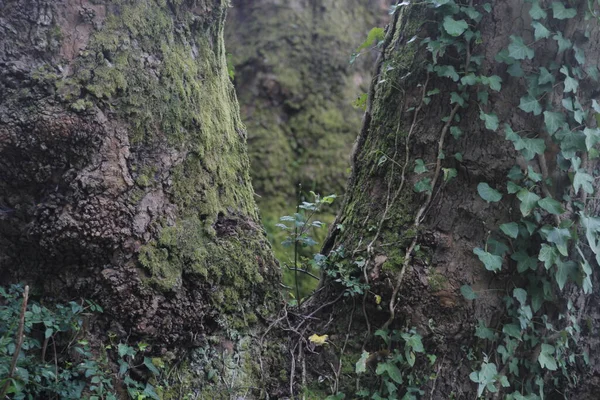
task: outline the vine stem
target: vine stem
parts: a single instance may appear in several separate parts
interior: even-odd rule
[[[436,167],[431,184],[431,191],[429,191],[426,201],[420,208],[416,214],[413,226],[415,232],[415,236],[405,254],[402,266],[396,281],[389,304],[389,318],[382,326],[381,330],[386,330],[395,318],[396,300],[408,266],[412,258],[412,254],[418,242],[418,229],[432,200],[434,190],[439,179],[442,167],[441,165],[442,161],[439,155],[442,153],[445,140],[451,124],[460,106],[457,102],[452,109],[449,117],[447,121],[444,125],[440,133],[440,137],[438,141],[438,156],[436,161]],[[467,42],[466,50],[467,54],[465,62],[465,72],[468,71],[468,67],[470,63],[471,55],[470,42]],[[409,135],[416,124],[416,118],[414,118]],[[468,3],[472,6],[473,0]],[[403,179],[401,185],[405,182]]]
[[[23,300],[20,312],[20,318],[17,332],[16,337],[16,344],[15,349],[11,363],[10,369],[4,385],[0,393],[0,399],[5,398],[5,397],[10,385],[10,381],[11,381],[15,371],[18,359],[23,342],[24,338],[23,332],[24,328],[25,316],[27,305],[29,293],[29,286],[25,286],[23,296]]]

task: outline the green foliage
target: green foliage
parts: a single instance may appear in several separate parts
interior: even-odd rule
[[[326,224],[313,218],[321,211],[323,207],[332,204],[336,197],[334,194],[322,197],[311,191],[310,194],[314,199],[313,203],[304,201],[298,205],[295,215],[289,215],[280,217],[280,222],[276,226],[288,234],[282,244],[286,247],[293,248],[292,257],[289,263],[283,263],[286,267],[294,272],[294,284],[296,289],[295,298],[295,302],[300,302],[302,299],[299,287],[298,276],[298,272],[303,273],[318,279],[319,278],[311,274],[311,267],[319,268],[321,265],[320,255],[316,255],[312,262],[305,262],[300,253],[300,248],[314,247],[317,243],[312,235],[313,230],[323,228]]]
[[[402,399],[407,400],[416,399],[425,392],[421,389],[425,379],[423,370],[434,364],[436,360],[436,355],[426,354],[421,337],[415,329],[402,331],[394,330],[379,330],[375,332],[375,336],[380,337],[388,349],[394,349],[390,351],[385,350],[371,354],[364,350],[355,366],[355,371],[359,378],[358,382],[365,377],[373,376],[377,377],[380,384],[367,387],[360,387],[356,394],[360,398],[383,399]],[[367,365],[370,358],[374,358],[378,360],[374,368]]]
[[[109,345],[94,349],[85,337],[84,320],[90,317],[92,313],[103,313],[102,307],[89,299],[81,304],[72,301],[67,304],[57,304],[51,307],[35,301],[29,301],[24,317],[23,345],[17,350],[17,329],[22,301],[23,287],[15,285],[8,288],[0,287],[0,389],[8,382],[8,393],[14,399],[27,399],[58,398],[63,399],[116,400],[118,396],[115,386],[117,379],[122,381],[130,397],[137,400],[148,399],[160,399],[151,383],[141,383],[131,377],[129,373],[132,366],[146,368],[153,376],[160,376],[160,371],[148,357],[138,355],[147,345],[140,342],[137,349],[119,342],[116,353],[114,346]],[[116,377],[111,369],[108,358],[111,352],[119,366],[119,371]],[[20,352],[12,378],[8,378],[12,358],[16,351]]]
[[[472,250],[487,271],[515,274],[511,281],[515,286],[504,298],[506,309],[499,330],[489,329],[481,319],[474,333],[494,357],[484,354],[470,378],[477,386],[477,395],[486,398],[503,389],[507,399],[543,399],[547,393],[565,383],[574,384],[578,378],[576,365],[589,362],[587,353],[578,347],[579,322],[572,312],[573,305],[562,291],[569,285],[578,286],[585,295],[593,292],[591,257],[600,265],[600,219],[589,214],[588,199],[595,195],[593,170],[584,161],[599,157],[600,129],[600,104],[582,90],[584,82],[599,83],[598,67],[590,64],[584,51],[560,30],[566,21],[576,18],[599,19],[600,1],[589,0],[587,10],[576,7],[577,2],[526,0],[523,11],[531,16],[531,28],[526,27],[536,41],[513,33],[507,46],[495,58],[505,68],[507,74],[527,84],[513,108],[539,122],[539,131],[515,132],[494,109],[489,90],[503,93],[502,80],[496,75],[488,77],[479,72],[481,57],[473,52],[482,41],[478,26],[485,12],[492,12],[493,2],[475,5],[459,0],[426,0],[440,24],[437,35],[422,40],[429,54],[428,71],[445,80],[444,94],[455,108],[454,121],[460,121],[459,110],[472,104],[476,94],[480,119],[487,130],[497,131],[503,122],[505,137],[527,162],[547,157],[549,144],[558,149],[558,173],[568,175],[569,183],[564,190],[542,167],[538,171],[532,163],[523,168],[516,164],[508,173],[505,184],[507,195],[484,182],[478,184],[476,193],[492,207],[501,201],[513,200],[521,214],[513,220],[500,223],[498,232],[492,232],[485,247]],[[459,290],[466,301],[478,301],[483,295],[464,284]],[[419,177],[414,191],[431,193],[434,189],[429,178]],[[562,64],[542,52],[553,46],[558,54],[569,52],[565,59],[574,61]],[[425,161],[418,158],[415,162],[414,174],[428,173]],[[447,130],[457,141],[464,135],[456,125]],[[383,366],[381,370],[393,382],[397,371]],[[440,88],[428,88],[427,96],[440,94]],[[403,2],[393,8],[393,12],[411,3]],[[556,372],[551,379],[547,371]],[[447,116],[443,122],[453,122]],[[445,56],[451,50],[452,57]]]

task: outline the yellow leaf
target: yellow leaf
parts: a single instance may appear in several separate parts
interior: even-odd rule
[[[328,336],[329,335],[323,335],[321,336],[317,334],[313,334],[313,335],[309,337],[309,341],[313,343],[318,346],[324,345],[326,343]]]
[[[375,295],[375,301],[378,306],[381,303],[382,299],[380,295]]]

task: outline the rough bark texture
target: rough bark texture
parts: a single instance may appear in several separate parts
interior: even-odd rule
[[[484,247],[489,236],[498,238],[498,225],[519,217],[518,202],[513,195],[505,195],[501,203],[487,203],[477,195],[477,183],[486,182],[504,192],[507,172],[516,163],[526,169],[527,165],[503,136],[486,129],[479,116],[480,105],[473,99],[460,113],[460,127],[464,133],[458,141],[447,135],[443,144],[442,167],[456,168],[458,176],[447,184],[440,178],[419,227],[415,230],[415,218],[427,200],[427,194],[417,194],[412,186],[423,177],[433,177],[444,122],[440,120],[451,113],[450,92],[456,90],[451,81],[425,72],[426,52],[415,35],[422,38],[435,36],[437,29],[432,12],[421,5],[404,7],[387,29],[387,34],[371,89],[363,126],[353,158],[353,170],[343,207],[325,246],[325,253],[344,247],[348,274],[364,277],[372,290],[365,298],[365,314],[358,303],[353,318],[354,332],[365,333],[369,318],[371,334],[385,324],[389,316],[388,308],[394,285],[402,279],[396,302],[395,319],[390,328],[415,327],[424,338],[427,351],[437,355],[437,362],[430,371],[437,377],[424,385],[428,399],[475,398],[477,385],[469,380],[469,374],[479,366],[467,359],[467,350],[482,345],[473,334],[478,318],[495,328],[505,309],[500,296],[510,292],[516,283],[515,262],[506,257],[502,274],[494,274],[485,270],[473,251],[474,247]],[[497,53],[508,46],[510,34],[521,34],[533,43],[532,33],[523,30],[530,23],[526,4],[518,0],[494,1],[492,13],[485,15],[481,24],[482,40],[472,51],[484,56],[481,68],[482,74],[502,76],[503,92],[490,94],[490,106],[498,115],[500,122],[509,122],[515,130],[539,131],[541,117],[534,118],[518,109],[519,99],[527,90],[526,81],[507,75],[506,66],[493,60]],[[571,398],[595,398],[598,388],[600,361],[596,350],[599,321],[597,294],[584,297],[574,284],[563,292],[564,299],[570,298],[577,307],[577,317],[587,325],[578,344],[592,353],[591,368],[577,372],[582,379],[578,386],[558,385]],[[596,22],[581,18],[556,27],[585,49],[588,65],[598,65],[600,54],[597,45],[600,33]],[[342,310],[353,305],[335,305],[331,320],[338,320],[337,326],[326,325],[319,333],[330,333],[339,344],[343,340],[349,313]],[[350,342],[342,359],[349,375],[361,353],[362,337]],[[569,63],[570,52],[557,55],[556,45],[549,42],[544,57],[527,68],[552,60]],[[560,176],[556,164],[556,154],[549,138],[545,138],[548,146],[545,156],[551,176]],[[484,293],[476,302],[467,302],[458,290],[465,283]],[[581,86],[580,99],[590,99],[597,94],[598,84],[588,79]],[[425,82],[429,89],[439,88],[442,92],[419,110]],[[421,158],[430,168],[426,175],[413,173],[415,159]],[[400,279],[406,254],[417,237],[404,277]],[[338,352],[332,349],[320,355],[325,361],[338,358]],[[380,344],[369,341],[365,350],[375,352]],[[598,205],[589,203],[589,214],[597,215]],[[354,261],[366,259],[365,271],[358,268]],[[537,172],[541,167],[534,158],[529,165]],[[586,28],[592,33],[589,41],[581,39]],[[590,163],[587,169],[597,174],[598,165]],[[347,381],[345,388],[351,393],[355,382]],[[381,295],[384,301],[378,307],[375,295]],[[482,347],[481,351],[491,354],[495,349]],[[462,162],[451,156],[462,152]],[[381,154],[387,155],[388,161],[382,163]],[[343,230],[336,229],[337,224],[343,224]],[[560,104],[560,95],[553,102]],[[560,194],[561,186],[553,188]]]
[[[34,284],[35,293],[51,297],[73,298],[79,296],[97,300],[107,310],[105,329],[148,339],[167,348],[205,345],[207,336],[219,331],[226,335],[253,324],[261,313],[268,312],[277,294],[278,271],[259,221],[249,177],[245,130],[240,119],[235,93],[227,73],[222,29],[228,3],[220,0],[204,1],[70,1],[11,0],[0,2],[0,282],[26,281]]]

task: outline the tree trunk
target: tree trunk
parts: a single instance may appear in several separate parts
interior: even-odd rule
[[[314,330],[335,337],[339,346],[321,353],[321,360],[339,359],[350,377],[363,349],[375,363],[378,349],[404,351],[402,339],[386,346],[374,331],[413,328],[422,336],[426,353],[438,356],[433,366],[417,353],[416,375],[406,362],[401,366],[405,384],[397,385],[400,398],[412,386],[421,387],[425,399],[477,398],[478,386],[469,375],[493,363],[497,370],[489,384],[504,393],[500,396],[483,389],[484,398],[501,398],[511,393],[546,393],[546,398],[596,398],[600,368],[596,349],[599,325],[597,289],[585,296],[581,286],[586,274],[578,267],[583,261],[576,248],[577,231],[587,260],[597,269],[598,253],[583,235],[583,215],[598,216],[598,200],[571,185],[577,156],[584,160],[579,173],[597,174],[598,163],[585,157],[586,149],[582,127],[598,128],[591,100],[598,94],[597,76],[585,69],[598,65],[598,20],[586,14],[587,4],[573,3],[578,15],[564,20],[553,17],[549,2],[541,2],[548,15],[539,21],[571,42],[566,51],[559,51],[554,38],[534,40],[529,4],[520,0],[504,0],[491,3],[491,12],[485,11],[484,2],[475,1],[470,9],[482,14],[479,25],[455,8],[454,1],[441,7],[428,1],[412,5],[400,4],[388,29],[371,87],[364,123],[353,158],[353,169],[343,206],[323,250],[330,256],[325,268],[328,299],[335,299],[341,289],[348,295],[362,291],[356,277],[370,289],[356,299],[356,313],[348,313],[349,301],[335,305],[330,319],[337,323]],[[568,244],[569,257],[558,256],[556,264],[538,262],[539,244],[554,245],[542,231],[567,227],[570,220],[577,223]],[[325,362],[321,370],[345,396],[366,385],[371,394],[388,390],[373,376],[386,376],[385,366],[357,381],[336,377]],[[544,111],[557,112],[571,126],[550,132],[540,111],[527,109],[521,98],[527,95],[528,84]],[[521,213],[520,197],[527,193],[561,202],[566,211],[554,216],[543,207]],[[510,35],[522,36],[536,56],[520,62],[504,53],[505,64],[498,61],[498,54],[514,42]],[[552,345],[564,375],[539,366],[541,346]],[[579,65],[579,90],[569,94],[559,70],[565,64],[569,70]],[[526,139],[541,139],[542,149],[528,154],[503,123]],[[470,21],[455,37],[446,31],[444,13],[453,21]],[[576,98],[585,116],[578,117],[563,107],[562,99]],[[515,220],[520,233],[519,241],[500,231],[499,225]],[[530,84],[544,66],[550,71],[554,85]],[[528,307],[534,318],[521,327],[516,316]],[[478,77],[501,77],[501,90]],[[484,183],[498,190],[502,200],[489,198]],[[515,288],[526,290],[526,300],[519,309]],[[481,39],[465,39],[464,30],[481,31]],[[501,265],[484,268],[482,262],[488,255]],[[572,270],[566,284],[560,274],[567,266]],[[500,388],[501,376],[509,377],[510,387]],[[344,339],[348,324],[354,327],[350,341]],[[510,344],[516,346],[508,358],[501,354]],[[378,355],[380,364],[400,361]],[[512,192],[507,173],[520,188]],[[587,352],[591,358],[587,366],[581,355]],[[405,381],[409,376],[419,376],[417,383]],[[326,383],[312,386],[329,392]],[[544,317],[555,326],[543,328]],[[476,92],[489,91],[487,101]],[[569,374],[579,379],[576,384],[565,376]],[[598,287],[597,274],[589,282]],[[564,337],[568,350],[556,337]],[[546,385],[538,387],[535,377]],[[585,53],[585,61],[575,53]],[[455,78],[447,66],[458,73]],[[495,339],[484,340],[486,333]]]
[[[205,345],[207,336],[244,329],[269,312],[278,297],[278,270],[258,218],[249,176],[245,129],[241,122],[234,90],[228,76],[222,31],[227,2],[221,0],[191,1],[13,1],[0,1],[0,281],[5,282],[29,281],[38,295],[70,299],[80,296],[96,300],[108,311],[100,335],[110,329],[122,334],[148,338],[157,346],[154,351]]]

